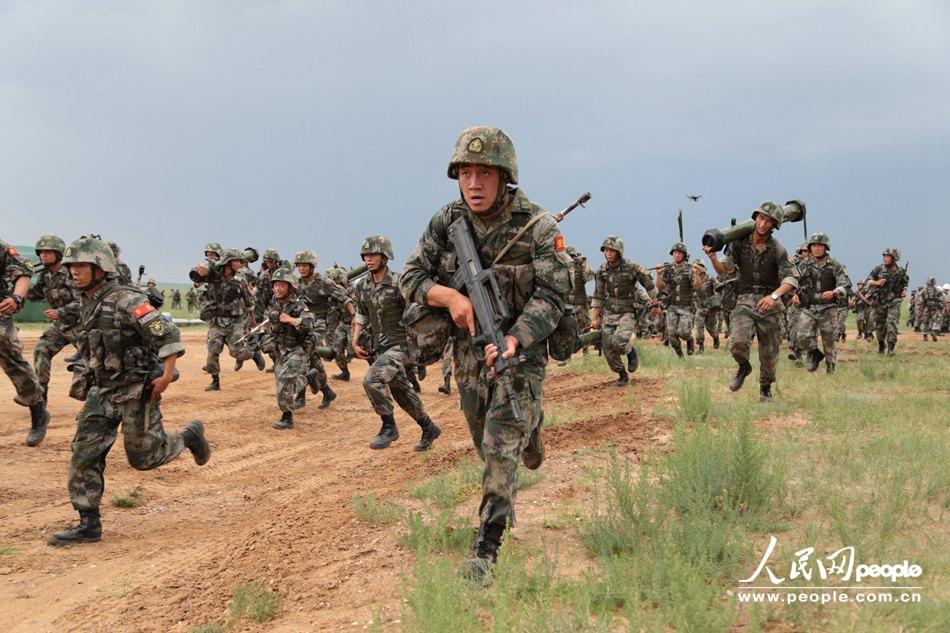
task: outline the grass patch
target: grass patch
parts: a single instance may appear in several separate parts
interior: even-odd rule
[[[116,494],[111,497],[110,502],[114,507],[121,508],[135,508],[145,503],[147,499],[147,495],[143,487],[137,485],[133,490],[123,493]]]
[[[417,552],[448,552],[461,553],[469,551],[474,543],[476,535],[475,530],[464,521],[460,519],[451,511],[444,510],[434,515],[425,515],[420,512],[410,512],[405,521],[406,531],[400,535],[400,542],[406,547]]]
[[[483,467],[480,461],[469,460],[462,463],[455,469],[437,474],[411,491],[412,497],[431,503],[442,511],[453,508],[466,498],[481,488]]]
[[[12,555],[20,550],[15,546],[0,546],[0,556]]]
[[[199,626],[188,628],[188,633],[222,633],[225,631],[225,627],[221,625],[203,625]]]
[[[574,410],[567,408],[559,408],[543,412],[543,419],[542,428],[551,428],[575,421],[576,417]]]
[[[377,499],[374,493],[363,496],[357,496],[353,497],[352,502],[353,509],[358,519],[364,522],[373,524],[384,525],[395,523],[403,513],[403,508],[398,504],[391,501]]]
[[[228,627],[242,619],[257,623],[262,623],[273,618],[281,602],[281,596],[278,592],[269,590],[259,583],[253,582],[239,584],[235,589],[234,595],[228,606]]]

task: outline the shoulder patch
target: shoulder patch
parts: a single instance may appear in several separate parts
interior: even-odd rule
[[[134,318],[141,319],[150,313],[155,312],[155,308],[151,304],[146,302],[141,304],[133,309],[131,312]]]
[[[556,233],[554,240],[554,247],[557,252],[561,252],[565,250],[565,241],[562,233]]]

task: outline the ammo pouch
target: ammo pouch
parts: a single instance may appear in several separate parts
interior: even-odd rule
[[[404,312],[399,324],[406,328],[408,353],[412,363],[418,366],[428,366],[441,360],[446,345],[452,334],[454,324],[447,309],[437,308],[430,308],[417,303],[410,303]]]
[[[80,360],[75,363],[67,366],[67,368],[73,375],[69,391],[69,396],[74,399],[84,402],[92,385],[91,376],[91,372],[86,368],[84,360]]]
[[[547,337],[548,352],[556,361],[567,361],[576,350],[580,348],[578,321],[574,313],[573,306],[567,304],[555,330]]]
[[[210,322],[214,318],[216,311],[214,302],[208,300],[201,308],[199,314],[199,320],[206,322]]]

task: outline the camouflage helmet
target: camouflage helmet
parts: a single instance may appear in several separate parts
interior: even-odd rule
[[[157,285],[157,283],[155,279],[153,278],[149,278],[147,281],[147,285]]]
[[[115,257],[119,257],[121,250],[117,243],[113,241],[106,242],[113,253]]]
[[[117,274],[116,258],[109,244],[98,238],[81,238],[71,243],[63,252],[63,264],[67,265],[77,263],[88,263],[96,266],[111,276]]]
[[[243,261],[243,252],[237,249],[225,249],[223,254],[219,262],[218,262],[220,266],[226,266],[232,261]]]
[[[294,259],[294,264],[309,264],[315,267],[318,265],[318,259],[315,251],[309,249],[297,252]]]
[[[936,281],[935,278],[931,277],[932,278],[928,278],[927,282],[927,286],[931,286],[931,287],[936,285]]]
[[[327,269],[326,274],[327,278],[337,283],[343,284],[347,284],[347,270],[335,263],[334,265]]]
[[[37,253],[42,250],[47,250],[57,252],[62,255],[66,247],[64,241],[58,236],[50,234],[42,235],[37,239],[35,247]]]
[[[810,252],[808,243],[807,242],[803,242],[798,248],[796,252],[797,253],[806,252]]]
[[[685,243],[678,241],[672,245],[671,250],[670,248],[669,254],[672,255],[675,251],[679,251],[683,253],[686,260],[689,256],[688,254],[688,250]]]
[[[609,248],[618,251],[622,256],[624,251],[624,243],[622,239],[615,235],[608,235],[604,240],[600,248],[602,252],[607,248]]]
[[[265,249],[263,256],[263,260],[277,261],[281,261],[280,255],[276,249]]]
[[[382,235],[373,235],[366,238],[361,246],[360,253],[361,257],[367,254],[381,254],[390,259],[394,259],[394,254],[390,240],[386,237]]]
[[[576,248],[572,245],[566,246],[566,250],[569,255],[573,257],[577,255],[577,253]]]
[[[485,126],[476,126],[465,129],[459,136],[447,169],[448,177],[454,179],[458,179],[458,165],[463,164],[472,164],[485,165],[499,168],[506,173],[511,184],[516,184],[518,180],[518,171],[516,154],[512,139],[502,130],[498,128]]]
[[[776,203],[771,201],[765,201],[758,206],[753,212],[751,217],[754,219],[761,213],[773,219],[775,223],[774,227],[776,230],[780,228],[783,220],[783,214],[782,207]]]
[[[241,252],[242,260],[248,263],[255,263],[259,258],[259,253],[254,247],[248,246]]]
[[[897,248],[889,247],[884,249],[881,256],[888,255],[892,256],[895,262],[899,261],[900,257],[900,252]]]
[[[830,251],[830,237],[825,233],[813,233],[809,238],[807,242],[809,249],[812,244],[821,244],[826,246],[826,251]]]
[[[271,285],[275,282],[287,282],[293,289],[297,289],[297,278],[293,271],[290,268],[281,266],[272,273],[271,280]]]
[[[222,257],[225,249],[219,243],[215,242],[210,242],[204,247],[204,252],[211,252],[215,253],[220,257]]]

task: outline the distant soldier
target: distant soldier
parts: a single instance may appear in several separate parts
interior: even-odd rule
[[[617,235],[606,236],[601,246],[606,262],[600,266],[595,276],[596,283],[593,301],[591,329],[602,329],[601,345],[604,357],[610,369],[619,375],[614,386],[623,387],[629,383],[628,368],[630,373],[634,373],[640,364],[634,344],[637,326],[637,284],[642,285],[649,295],[653,309],[657,309],[657,290],[648,272],[639,264],[623,259],[624,243]],[[627,369],[621,359],[626,354]]]
[[[796,339],[798,328],[798,318],[802,309],[792,301],[786,305],[786,317],[787,331],[789,346],[789,352],[788,359],[795,361],[796,366],[801,367],[802,361]],[[812,256],[811,255],[807,241],[800,245],[793,259],[793,263],[796,267]]]
[[[945,298],[941,288],[937,287],[935,278],[932,277],[927,280],[926,286],[923,291],[918,293],[917,299],[923,306],[923,314],[920,322],[925,342],[929,333],[935,343],[938,335],[941,331],[943,319]]]
[[[716,285],[713,279],[706,274],[705,265],[701,262],[697,262],[702,271],[701,277],[702,281],[701,290],[697,294],[697,299],[699,306],[696,311],[696,338],[699,354],[704,354],[705,332],[709,333],[713,340],[713,349],[720,349],[719,326],[721,307],[721,298],[716,289]]]
[[[189,313],[194,312],[196,308],[197,293],[194,287],[188,290],[185,296],[186,300],[186,308]]]
[[[874,313],[875,327],[878,340],[878,354],[884,354],[886,344],[886,355],[894,356],[899,328],[900,304],[906,295],[908,279],[906,273],[896,265],[900,258],[899,249],[887,248],[882,253],[883,263],[872,269],[865,285],[874,289]]]
[[[349,362],[353,355],[352,348],[349,341],[353,315],[347,304],[333,298],[328,310],[326,339],[334,351],[335,356],[334,360],[340,371],[330,377],[336,380],[348,381],[350,379]],[[335,265],[326,271],[326,277],[339,286],[351,300],[355,298],[347,277],[347,270],[340,266]]]
[[[0,366],[13,383],[16,394],[13,402],[30,408],[31,426],[27,436],[27,445],[32,446],[39,444],[45,436],[50,417],[43,396],[43,389],[33,369],[22,355],[22,345],[18,338],[17,329],[13,321],[13,315],[22,308],[28,294],[33,270],[32,262],[21,255],[15,248],[0,240]]]
[[[842,265],[828,254],[830,250],[830,239],[826,233],[814,233],[808,241],[811,257],[803,259],[793,270],[793,276],[798,282],[798,290],[791,301],[801,310],[797,321],[795,339],[798,346],[798,356],[809,359],[808,371],[815,372],[824,358],[827,373],[834,373],[836,366],[836,352],[838,300],[842,296],[847,297],[849,282]],[[817,333],[821,335],[823,351],[818,349]]]
[[[687,248],[683,242],[675,242],[670,251],[673,261],[672,265],[667,265],[656,271],[656,287],[658,291],[666,291],[669,296],[669,305],[666,310],[666,333],[670,345],[680,358],[684,357],[681,344],[681,340],[686,342],[688,355],[694,354],[694,344],[692,332],[695,321],[693,303],[695,294],[702,286],[700,266],[689,264]]]
[[[873,334],[869,314],[872,308],[864,294],[864,280],[858,282],[856,290],[849,303],[856,317],[856,325],[858,332],[858,339],[871,340]]]
[[[407,303],[399,291],[400,274],[390,270],[387,263],[395,257],[390,242],[385,236],[377,235],[366,238],[361,247],[360,254],[370,273],[356,284],[357,295],[353,347],[358,358],[370,360],[371,364],[363,380],[363,386],[376,414],[381,417],[382,425],[378,434],[370,443],[372,449],[385,449],[399,437],[394,415],[393,400],[416,421],[422,431],[421,440],[414,446],[414,451],[428,451],[442,430],[429,418],[418,395],[414,390],[407,375],[408,354],[406,328],[400,323]],[[364,350],[358,342],[365,325],[372,325],[372,349]]]
[[[726,246],[724,259],[720,261],[711,245],[703,247],[714,269],[721,275],[738,271],[737,303],[731,315],[730,338],[731,352],[739,368],[729,386],[731,391],[739,391],[746,377],[752,373],[750,360],[751,343],[754,336],[758,340],[760,401],[772,402],[771,386],[776,378],[777,358],[781,342],[780,319],[784,308],[781,297],[798,286],[787,251],[773,236],[773,230],[780,227],[783,217],[781,207],[772,201],[762,203],[751,215],[756,224],[750,237],[732,242]]]
[[[925,305],[923,301],[916,299],[923,296],[925,288],[923,285],[911,292],[911,296],[909,302],[909,321],[912,320],[914,322],[908,324],[914,326],[914,332],[920,332],[923,330],[926,336],[926,328],[923,324],[924,317]]]
[[[182,306],[182,298],[181,293],[179,289],[174,289],[172,292],[172,309],[180,310]]]
[[[172,461],[186,448],[191,451],[197,464],[202,465],[210,458],[210,448],[200,421],[191,421],[180,433],[166,434],[160,407],[161,395],[176,378],[175,361],[185,350],[176,326],[162,318],[141,290],[118,283],[116,262],[108,245],[99,239],[87,238],[75,241],[65,250],[63,260],[82,295],[81,322],[87,338],[82,348],[86,370],[84,377],[87,382],[83,406],[78,415],[68,479],[69,500],[80,515],[80,525],[49,535],[48,544],[60,546],[101,540],[101,526],[99,508],[104,489],[104,472],[107,454],[115,442],[118,429],[121,424],[125,451],[130,464],[137,470],[150,470]]]
[[[153,279],[148,279],[146,286],[144,290],[151,305],[157,309],[160,309],[164,304],[165,297],[164,293],[157,288],[157,282]]]
[[[836,320],[836,339],[842,342],[846,341],[846,326],[847,316],[849,312],[848,306],[848,302],[852,292],[852,282],[849,276],[845,273],[846,286],[845,286],[846,294],[836,298],[837,313]]]
[[[133,281],[130,267],[121,260],[121,250],[117,243],[109,241],[108,244],[114,255],[117,269],[118,281],[120,285],[133,286]]]
[[[596,276],[586,257],[580,253],[572,246],[567,246],[567,252],[572,260],[571,268],[572,288],[570,300],[578,325],[578,331],[582,333],[588,330],[591,322],[590,313],[590,300],[587,293],[586,284]]]

